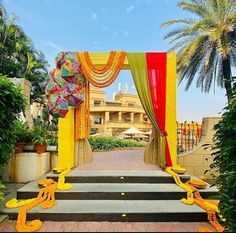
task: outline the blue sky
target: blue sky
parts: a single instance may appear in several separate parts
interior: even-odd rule
[[[163,36],[167,31],[160,28],[161,23],[171,18],[180,17],[185,17],[186,13],[181,10],[177,7],[177,0],[3,0],[3,3],[9,13],[13,13],[18,17],[17,22],[32,40],[36,48],[42,51],[49,62],[51,68],[54,68],[54,59],[58,52],[63,51],[80,51],[101,52],[115,50],[121,50],[138,52],[153,51],[166,51],[168,48],[167,42],[163,40]],[[224,90],[217,88],[209,94],[201,93],[200,89],[196,89],[194,84],[187,93],[184,89],[184,83],[177,88],[177,119],[180,121],[201,121],[202,117],[213,116],[218,116],[225,105],[226,101]],[[126,81],[129,87],[129,92],[133,93],[133,82],[129,71],[122,71],[117,80],[110,87],[106,88],[108,98],[112,99],[112,93],[118,89],[119,82],[124,88]]]

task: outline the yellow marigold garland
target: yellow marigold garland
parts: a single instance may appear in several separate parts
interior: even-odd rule
[[[31,209],[40,204],[42,208],[51,208],[56,204],[55,201],[55,195],[54,195],[57,188],[57,182],[54,181],[50,179],[47,186],[45,188],[41,189],[36,199],[33,201],[27,204],[21,208],[18,214],[18,217],[16,225],[16,230],[19,232],[32,232],[36,231],[40,229],[43,223],[39,220],[34,220],[30,222],[27,225],[26,221],[26,217],[27,211]]]
[[[58,190],[62,190],[62,191],[71,189],[72,187],[73,186],[69,183],[65,183],[65,176],[72,171],[71,170],[69,167],[68,169],[66,169],[59,175],[58,182],[58,187],[57,185]]]
[[[165,170],[172,175],[177,185],[187,191],[188,195],[187,194],[188,198],[185,202],[186,198],[183,202],[183,198],[181,201],[186,204],[192,203],[192,201],[199,206],[205,210],[206,210],[208,216],[208,220],[211,225],[218,231],[216,232],[222,232],[224,231],[224,227],[220,225],[217,219],[216,214],[218,214],[221,218],[223,217],[219,215],[218,203],[214,201],[206,200],[203,199],[200,194],[198,190],[192,185],[195,184],[200,185],[202,186],[205,182],[197,180],[194,180],[186,182],[186,184],[183,184],[179,177],[177,173],[173,171],[171,167],[169,167]],[[213,232],[208,228],[201,228],[200,227],[199,232]]]
[[[185,198],[181,199],[181,203],[182,202],[185,204],[192,205],[194,202],[193,190],[189,187],[189,185],[184,184],[181,180],[179,176],[176,172],[173,171],[171,167],[168,167],[166,170],[174,179],[177,185],[187,191],[187,198]]]
[[[113,83],[122,68],[122,66],[124,62],[126,54],[126,52],[122,51],[120,52],[112,51],[110,55],[109,59],[106,65],[101,69],[97,69],[92,63],[88,53],[86,51],[85,53],[81,52],[78,53],[78,59],[81,65],[81,68],[86,79],[95,86],[100,88],[108,86],[112,83]]]
[[[16,230],[19,232],[34,232],[40,229],[42,225],[42,221],[38,220],[34,220],[29,222],[30,223],[26,223],[26,219],[27,211],[35,207],[40,204],[42,208],[51,208],[55,205],[56,205],[55,197],[55,193],[56,189],[63,190],[67,190],[71,188],[73,186],[70,184],[65,184],[65,176],[72,170],[70,169],[65,169],[61,168],[60,169],[64,171],[59,175],[58,183],[52,180],[53,179],[49,179],[39,180],[38,185],[42,187],[45,186],[45,187],[41,189],[37,197],[32,199],[21,201],[17,201],[17,199],[12,199],[6,203],[6,207],[9,208],[13,208],[22,207],[19,212],[18,215],[16,226]],[[59,169],[59,168],[55,168],[55,169]]]
[[[17,201],[17,199],[15,198],[12,199],[5,203],[6,208],[16,208],[24,206],[34,201],[36,198],[29,199],[27,200]]]

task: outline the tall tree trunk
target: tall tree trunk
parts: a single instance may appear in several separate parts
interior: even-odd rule
[[[228,57],[223,60],[223,71],[224,85],[226,92],[228,103],[229,104],[231,100],[232,96],[232,84],[231,71],[230,58]]]

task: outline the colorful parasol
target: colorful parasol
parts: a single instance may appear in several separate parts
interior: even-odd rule
[[[49,113],[56,118],[65,117],[68,111],[68,104],[67,100],[60,96],[56,95],[54,96],[53,96],[48,99]]]

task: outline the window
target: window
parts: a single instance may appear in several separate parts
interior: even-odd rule
[[[94,124],[102,124],[102,118],[94,118]]]
[[[100,106],[101,105],[101,101],[95,100],[94,101],[94,106]]]

